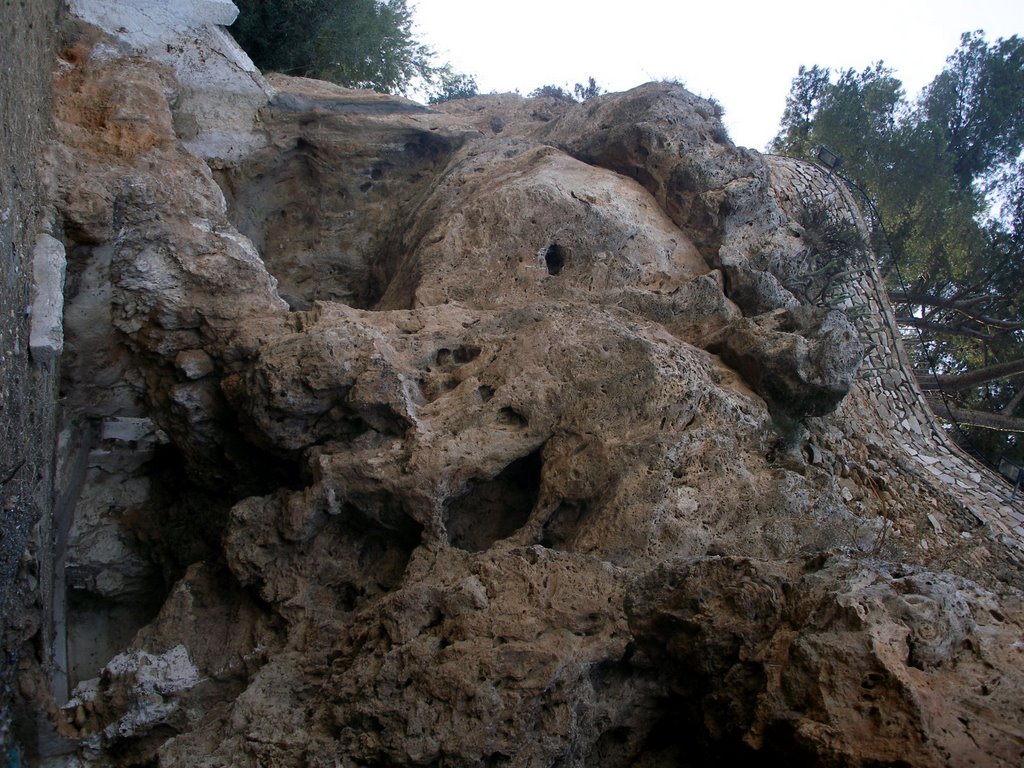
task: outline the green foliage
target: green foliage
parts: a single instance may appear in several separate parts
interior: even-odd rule
[[[236,0],[241,13],[230,31],[260,69],[329,80],[350,87],[371,88],[383,92],[404,93],[414,79],[432,80],[435,76],[430,49],[416,41],[412,28],[412,14],[405,0]]]
[[[583,102],[600,95],[602,91],[596,82],[594,77],[590,76],[587,85],[576,83],[573,90],[573,93],[576,100]]]
[[[564,101],[583,102],[602,94],[602,90],[593,77],[589,77],[587,85],[576,82],[572,93],[559,86],[551,84],[541,86],[528,93],[529,98],[547,97],[559,99]]]
[[[450,65],[446,65],[438,71],[438,85],[428,99],[428,103],[435,104],[453,100],[470,98],[479,94],[478,86],[473,76],[453,71]]]
[[[851,69],[836,73],[817,66],[800,68],[788,96],[779,132],[768,149],[778,153],[810,158],[822,143],[843,155],[842,172],[868,194],[885,227],[885,246],[879,254],[901,322],[908,333],[924,335],[925,342],[911,345],[917,367],[927,370],[936,362],[940,373],[952,374],[1024,357],[1024,169],[1024,42],[1017,36],[987,44],[981,31],[963,35],[959,47],[918,99],[908,102],[899,79],[881,61],[859,72]],[[988,410],[1017,409],[1021,401],[1013,398],[1024,386],[1024,379],[1011,379],[957,392],[954,397],[960,407]],[[986,439],[993,457],[1007,446],[1005,436]]]
[[[574,97],[567,91],[561,87],[553,84],[547,84],[539,87],[528,93],[528,98],[535,98],[546,97],[558,99],[566,101],[575,101]]]
[[[953,175],[963,189],[999,168],[1017,160],[1024,144],[1024,42],[1016,36],[987,45],[982,32],[964,33],[958,50],[947,60],[947,67],[929,86],[923,98],[922,107],[926,119],[946,143],[945,150],[953,160]]]

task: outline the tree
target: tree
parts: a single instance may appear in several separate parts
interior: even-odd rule
[[[446,65],[438,70],[438,85],[428,99],[428,103],[435,104],[453,100],[470,98],[479,94],[478,86],[474,77],[470,75],[455,72],[450,65]]]
[[[590,76],[587,85],[576,83],[573,90],[573,95],[577,101],[584,102],[601,94],[602,91],[596,82],[594,77]]]
[[[1018,159],[1024,138],[1024,45],[1017,36],[987,46],[982,31],[963,34],[959,49],[947,60],[947,68],[930,83],[921,105],[926,119],[946,142],[945,150],[954,162],[953,173],[958,185],[966,188]]]
[[[528,93],[528,98],[539,98],[543,97],[552,98],[572,102],[576,100],[568,91],[561,87],[553,84],[547,84],[539,87]]]
[[[550,84],[541,86],[528,93],[528,98],[549,97],[567,101],[583,102],[601,94],[602,90],[596,82],[595,78],[590,76],[587,85],[577,82],[574,86],[572,93],[560,86]]]
[[[436,77],[432,51],[414,38],[412,14],[405,0],[237,0],[239,17],[229,30],[260,69],[329,80],[343,85],[404,94],[415,79],[430,81]]]
[[[1024,141],[1024,42],[1016,36],[987,45],[982,32],[964,34],[957,50],[918,100],[909,103],[895,74],[879,62],[861,71],[847,70],[836,74],[818,66],[798,69],[771,152],[808,157],[821,143],[843,155],[842,172],[867,194],[878,217],[874,224],[879,257],[896,311],[922,379],[939,416],[960,424],[968,445],[995,459],[1005,451],[1024,458],[1024,441],[1007,438],[1004,430],[1024,425],[1017,416],[1024,396],[1024,269],[1024,177],[1021,157]]]

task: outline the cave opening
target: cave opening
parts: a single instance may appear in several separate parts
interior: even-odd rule
[[[496,542],[513,534],[527,522],[539,495],[542,467],[541,448],[512,462],[492,479],[471,482],[466,492],[448,503],[445,516],[445,524],[451,545],[469,551],[484,551]]]

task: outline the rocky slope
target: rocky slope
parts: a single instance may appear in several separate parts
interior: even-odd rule
[[[862,220],[827,183],[806,170],[822,199],[791,194],[773,161],[730,143],[713,105],[672,84],[657,83],[579,104],[493,95],[431,109],[400,99],[274,75],[256,125],[263,141],[239,156],[198,158],[183,142],[177,75],[163,63],[122,53],[95,31],[82,28],[61,59],[49,180],[69,258],[64,369],[68,430],[90,453],[66,556],[68,587],[146,625],[80,674],[59,726],[85,764],[187,766],[652,766],[746,764],[848,766],[1018,765],[1024,755],[1020,536],[1000,522],[1013,512],[999,491],[976,492],[927,472],[873,405],[887,393],[859,312],[846,301],[864,272],[845,267],[870,260]],[[982,475],[957,457],[947,472]]]

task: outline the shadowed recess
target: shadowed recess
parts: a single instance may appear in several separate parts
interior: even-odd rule
[[[495,542],[511,535],[527,521],[539,494],[542,464],[540,448],[532,453],[513,462],[492,479],[473,482],[465,494],[450,501],[447,505],[445,523],[451,544],[456,547],[470,551],[484,551]]]

